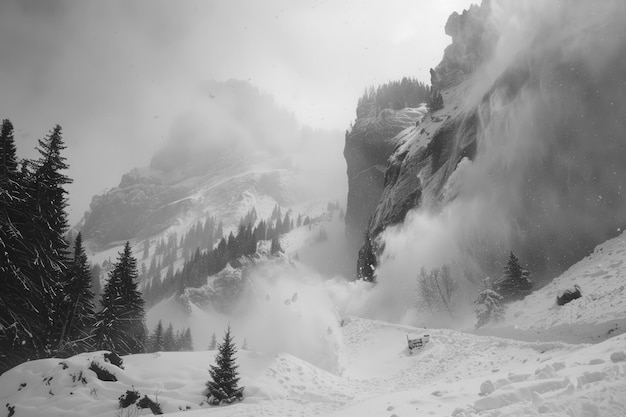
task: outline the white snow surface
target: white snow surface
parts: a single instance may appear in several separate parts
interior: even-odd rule
[[[130,388],[159,401],[164,413],[176,416],[379,416],[396,417],[418,415],[453,416],[625,416],[626,401],[626,335],[620,335],[594,345],[571,345],[559,342],[526,342],[468,334],[452,330],[421,329],[352,317],[344,319],[340,328],[342,344],[337,348],[343,369],[336,373],[327,372],[293,355],[239,350],[238,359],[241,383],[245,387],[243,403],[216,407],[207,405],[203,391],[208,377],[207,367],[214,362],[215,351],[143,354],[124,357],[124,370],[104,361],[103,352],[82,354],[68,359],[44,359],[23,364],[0,376],[0,400],[9,407],[14,407],[15,416],[102,416],[137,415],[134,407],[120,411],[117,399]],[[430,343],[422,350],[412,355],[407,352],[406,334],[431,334]],[[90,361],[96,361],[116,375],[118,382],[102,382],[88,369]],[[141,410],[138,415],[150,415],[150,410]]]
[[[611,239],[596,247],[594,252],[575,264],[549,284],[520,301],[511,304],[506,311],[506,317],[502,323],[492,324],[478,331],[481,334],[491,334],[527,340],[561,340],[571,343],[596,342],[626,331],[626,262],[626,234],[622,233],[619,237]],[[556,306],[556,296],[565,289],[573,288],[577,284],[581,289],[582,297],[562,306]]]

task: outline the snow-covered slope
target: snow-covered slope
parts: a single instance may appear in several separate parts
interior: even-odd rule
[[[623,416],[626,408],[626,335],[621,335],[595,345],[569,345],[564,343],[524,342],[466,334],[451,330],[420,329],[349,317],[342,322],[340,354],[342,369],[334,375],[290,354],[273,354],[239,350],[241,384],[246,387],[244,401],[230,406],[210,407],[204,402],[203,389],[208,376],[207,368],[214,360],[215,351],[143,354],[124,357],[124,370],[105,361],[102,352],[83,354],[65,360],[47,359],[23,364],[0,376],[0,401],[17,416],[94,416],[136,415],[133,409],[119,410],[117,398],[131,388],[159,402],[164,412],[182,416],[312,416],[321,415],[344,416],[394,416],[425,415],[448,416],[508,416],[531,415],[566,416]],[[410,355],[407,349],[406,334],[431,334],[430,343],[420,352]],[[116,375],[117,382],[100,381],[88,368],[91,361],[95,361]],[[147,409],[140,413],[150,415]]]
[[[594,251],[544,287],[532,293],[523,300],[511,304],[507,310],[505,320],[501,323],[491,325],[479,330],[481,334],[506,335],[517,339],[534,340],[560,340],[572,343],[591,342],[603,340],[626,331],[626,252],[626,234],[623,234],[596,247]],[[577,284],[581,289],[582,297],[561,306],[556,305],[556,296],[562,291],[573,287]]]

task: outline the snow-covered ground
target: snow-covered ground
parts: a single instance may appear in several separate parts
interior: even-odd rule
[[[214,359],[215,351],[143,354],[124,357],[124,370],[104,361],[103,352],[82,354],[66,360],[46,359],[23,364],[0,376],[0,401],[17,416],[103,416],[136,415],[133,407],[122,411],[118,407],[118,398],[131,388],[159,402],[164,412],[182,416],[395,416],[429,415],[440,416],[509,416],[532,415],[559,416],[624,416],[626,411],[626,335],[620,335],[594,345],[573,345],[557,342],[524,342],[485,336],[477,336],[451,330],[420,329],[351,317],[344,320],[341,328],[340,371],[332,374],[290,354],[238,351],[242,386],[246,386],[244,402],[228,406],[212,407],[204,403],[203,387],[208,377],[207,369]],[[424,349],[412,355],[407,350],[406,335],[430,333],[431,339]],[[100,381],[88,367],[94,360],[117,376],[117,382]],[[140,414],[150,415],[150,410],[142,410]]]
[[[513,303],[508,307],[505,319],[502,323],[490,325],[479,330],[479,334],[492,334],[527,340],[562,340],[570,343],[595,342],[626,332],[626,253],[626,233],[605,242],[595,248],[594,252],[575,264],[545,287],[531,294],[521,301]],[[577,284],[581,289],[582,297],[562,306],[556,306],[556,297],[561,291],[572,287]]]
[[[0,376],[0,401],[9,416],[117,416],[150,415],[150,410],[118,409],[118,398],[130,388],[159,402],[166,414],[184,416],[377,416],[396,417],[418,415],[469,417],[474,416],[500,417],[529,415],[583,417],[626,416],[626,302],[624,296],[626,265],[626,234],[607,241],[552,282],[524,299],[509,305],[503,322],[490,324],[476,331],[470,326],[465,331],[416,328],[350,316],[351,309],[344,306],[372,288],[336,279],[329,281],[310,267],[323,259],[340,259],[342,225],[337,210],[330,214],[321,203],[293,207],[295,211],[317,219],[311,226],[301,226],[280,238],[286,257],[267,261],[252,278],[254,284],[248,314],[233,318],[193,305],[191,316],[184,313],[172,298],[156,305],[147,315],[150,329],[159,319],[192,329],[196,352],[146,354],[126,356],[124,370],[104,361],[103,352],[83,354],[67,359],[48,359],[25,363]],[[230,320],[239,346],[245,337],[250,350],[238,351],[242,384],[246,387],[244,401],[230,406],[212,407],[205,404],[204,387],[216,352],[205,350],[212,332],[219,337]],[[582,297],[563,306],[556,306],[555,295],[576,283],[582,288]],[[406,335],[430,334],[430,342],[418,354],[408,354]],[[93,360],[117,375],[118,382],[100,381],[88,367]],[[322,228],[329,240],[319,239]]]

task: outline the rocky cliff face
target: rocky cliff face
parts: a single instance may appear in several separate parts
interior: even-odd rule
[[[427,114],[417,128],[410,128],[391,138],[365,128],[358,137],[372,137],[382,143],[376,150],[382,160],[385,150],[395,147],[384,169],[383,190],[379,196],[378,185],[369,193],[350,182],[351,191],[367,199],[358,203],[362,207],[376,206],[366,228],[373,241],[365,243],[359,257],[359,268],[364,271],[373,258],[381,259],[387,239],[402,231],[391,231],[390,226],[408,221],[404,228],[414,227],[406,217],[408,212],[418,207],[416,214],[445,215],[444,227],[465,259],[471,259],[474,280],[502,270],[498,260],[509,250],[515,250],[540,279],[562,270],[626,225],[626,202],[617,177],[626,174],[626,142],[616,139],[623,136],[623,117],[618,113],[626,108],[626,62],[626,32],[618,22],[626,16],[625,8],[618,1],[594,6],[592,22],[585,16],[593,10],[583,2],[558,2],[548,5],[521,5],[515,2],[499,1],[496,15],[489,1],[449,17],[445,32],[453,38],[441,63],[431,72],[433,89],[441,92],[445,104],[442,109]],[[348,172],[357,173],[364,167],[355,156],[348,158]],[[612,39],[601,52],[592,49],[604,39]]]
[[[346,223],[347,232],[355,239],[361,240],[382,193],[384,185],[385,169],[389,157],[395,149],[404,139],[402,132],[415,126],[423,116],[425,109],[408,109],[400,110],[384,109],[377,114],[376,107],[372,106],[365,106],[357,118],[355,124],[346,136],[344,153],[347,163],[347,170],[349,187],[347,200]]]

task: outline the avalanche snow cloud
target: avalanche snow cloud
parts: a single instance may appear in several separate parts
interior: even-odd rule
[[[616,234],[626,223],[626,198],[623,182],[626,177],[626,142],[624,134],[626,103],[626,4],[622,1],[550,1],[536,2],[503,0],[491,2],[486,29],[492,52],[468,80],[470,93],[463,96],[460,103],[448,103],[478,114],[479,127],[476,139],[477,152],[473,160],[462,160],[444,188],[442,210],[432,214],[422,207],[409,214],[403,225],[388,229],[383,236],[385,250],[378,273],[382,290],[400,297],[413,282],[419,267],[462,259],[466,270],[475,272],[469,278],[474,281],[501,270],[501,262],[511,248],[532,268],[536,279],[549,278],[589,252],[595,245]],[[421,207],[437,206],[436,202],[423,201]]]

